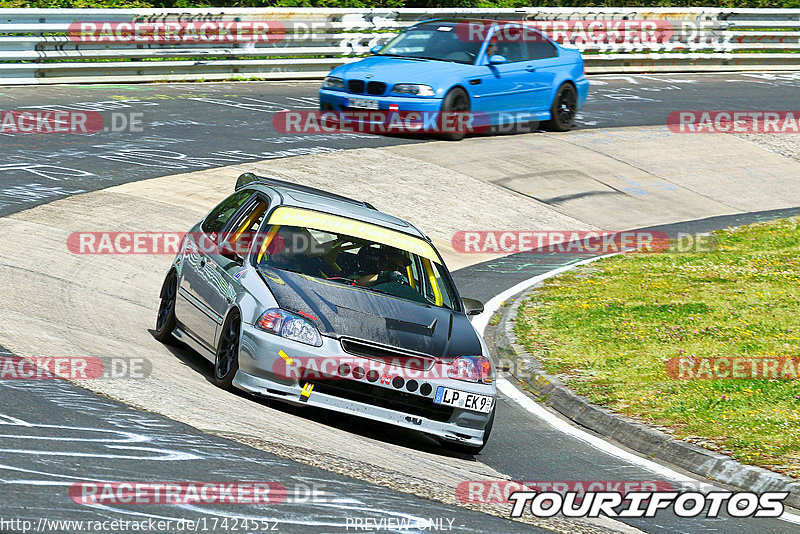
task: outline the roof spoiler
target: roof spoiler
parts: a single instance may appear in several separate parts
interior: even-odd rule
[[[237,191],[242,188],[253,183],[257,183],[285,188],[321,196],[328,198],[351,203],[366,207],[373,210],[377,210],[374,206],[367,202],[360,201],[316,188],[299,184],[285,180],[270,176],[261,176],[250,173],[243,173],[238,178],[235,187]]]

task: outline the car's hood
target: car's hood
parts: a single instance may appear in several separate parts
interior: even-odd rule
[[[372,56],[356,62],[343,65],[335,69],[330,75],[349,79],[353,78],[366,79],[367,74],[371,75],[371,79],[389,84],[404,83],[415,83],[434,84],[442,81],[443,77],[450,75],[456,75],[468,71],[472,66],[459,63],[443,61],[408,59],[403,58]]]
[[[433,356],[437,358],[447,358],[463,355],[478,355],[482,354],[480,342],[466,315],[436,306],[421,304],[337,282],[308,277],[286,271],[262,268],[265,281],[282,309],[293,312],[299,312],[315,317],[313,321],[323,335],[335,337],[348,337]]]

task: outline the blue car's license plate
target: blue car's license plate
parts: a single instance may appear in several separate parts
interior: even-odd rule
[[[354,108],[365,109],[378,110],[378,101],[373,99],[349,98],[345,105],[348,107]]]

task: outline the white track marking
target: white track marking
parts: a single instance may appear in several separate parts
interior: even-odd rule
[[[597,436],[576,427],[547,410],[503,377],[498,375],[497,386],[500,391],[536,417],[542,420],[555,429],[583,442],[605,453],[640,467],[665,478],[678,482],[697,484],[709,489],[719,490],[706,482],[678,472],[658,463],[624,450]],[[489,300],[484,306],[484,312],[474,317],[472,322],[477,331],[483,335],[490,319],[504,301],[532,286],[561,273],[615,254],[610,254],[585,260],[557,268],[519,283]],[[800,525],[800,515],[786,512],[778,519]]]
[[[111,449],[124,450],[134,452],[144,452],[155,453],[151,456],[132,456],[121,454],[89,453],[66,451],[41,451],[22,449],[0,449],[1,453],[49,456],[63,456],[97,458],[103,458],[125,460],[152,461],[164,461],[195,460],[202,459],[198,456],[190,453],[159,448],[145,447],[127,447],[111,445],[105,445],[106,448]]]

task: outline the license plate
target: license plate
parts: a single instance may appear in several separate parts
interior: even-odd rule
[[[434,403],[485,413],[490,413],[493,403],[493,398],[490,396],[471,393],[438,385],[434,399]]]
[[[378,101],[372,99],[350,98],[347,107],[365,109],[378,110]]]

